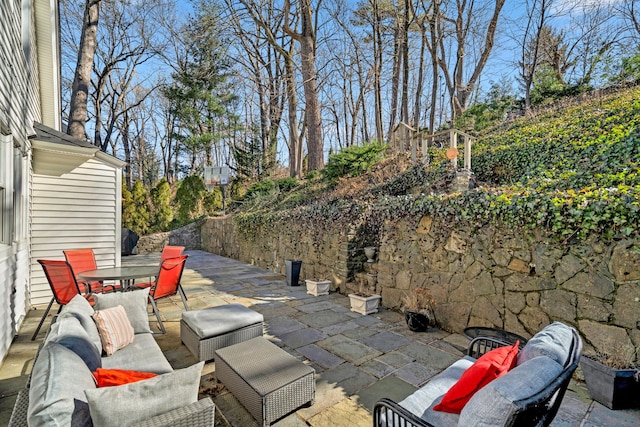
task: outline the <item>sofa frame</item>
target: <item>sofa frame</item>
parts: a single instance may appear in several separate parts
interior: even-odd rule
[[[517,408],[517,413],[511,426],[548,426],[556,415],[572,376],[578,365],[582,351],[582,342],[576,331],[572,330],[573,337],[568,359],[559,375],[554,380],[538,393],[526,399],[513,402]],[[373,412],[373,427],[436,427],[417,416],[389,398],[382,398],[375,404]],[[471,341],[467,353],[471,357],[478,358],[483,354],[497,347],[515,344],[489,337],[477,337]]]
[[[204,397],[193,403],[147,419],[132,425],[132,427],[213,427],[215,420],[215,405],[210,397]],[[8,427],[24,427],[28,425],[29,390],[31,383],[31,372],[24,387],[18,394],[9,420]],[[43,340],[38,347],[34,360],[34,364],[44,345],[46,340]],[[52,325],[57,321],[57,315],[52,318]]]

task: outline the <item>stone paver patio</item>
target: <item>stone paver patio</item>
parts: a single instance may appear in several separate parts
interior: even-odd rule
[[[191,310],[234,302],[243,304],[263,314],[265,318],[265,337],[316,370],[316,400],[312,406],[302,408],[275,423],[278,427],[313,426],[370,426],[372,422],[371,409],[381,396],[401,400],[462,355],[468,340],[462,336],[435,329],[426,333],[409,332],[401,313],[385,310],[365,317],[350,311],[348,298],[338,293],[317,297],[306,294],[305,286],[291,287],[286,285],[284,277],[267,270],[201,251],[188,251],[189,256],[182,281]],[[34,343],[29,339],[45,307],[30,312],[0,369],[0,425],[6,425],[18,390],[23,387],[32,365],[36,348],[44,333]],[[584,383],[573,381],[552,426],[640,426],[640,410],[612,411],[589,399]],[[168,333],[156,335],[157,340],[174,368],[186,367],[197,361],[180,341],[179,322],[183,308],[178,296],[158,303]],[[233,396],[215,382],[215,362],[205,364],[202,387],[218,390],[212,398],[217,406],[216,426],[250,427],[259,425]],[[158,262],[159,254],[123,257],[122,264],[152,264]],[[155,316],[151,315],[150,320],[158,332]]]

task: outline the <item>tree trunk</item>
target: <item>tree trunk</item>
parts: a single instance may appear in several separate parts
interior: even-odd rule
[[[413,127],[418,130],[420,125],[421,112],[422,106],[421,104],[424,80],[424,68],[426,44],[426,29],[423,22],[420,23],[421,41],[417,81],[417,85],[415,95]]]
[[[387,137],[390,141],[391,137],[391,134],[396,123],[397,118],[398,100],[398,93],[400,78],[400,70],[402,57],[400,53],[402,40],[401,41],[402,32],[396,20],[394,35],[394,43],[393,60],[391,84],[391,101],[389,121],[389,125]]]
[[[297,97],[295,89],[295,78],[292,60],[290,55],[284,56],[285,68],[285,73],[287,97],[288,101],[289,137],[289,155],[290,177],[300,177],[302,174],[302,148],[298,134],[297,109]]]
[[[375,109],[375,115],[376,137],[378,143],[383,145],[384,139],[384,135],[382,113],[381,86],[381,81],[383,45],[382,44],[381,18],[377,0],[372,0],[373,16],[373,37],[374,59],[374,87]]]
[[[131,155],[131,145],[129,139],[129,116],[126,110],[122,116],[122,123],[121,136],[124,153],[125,156],[124,161],[127,163],[124,167],[124,172],[127,188],[133,188],[133,171]]]
[[[467,39],[476,33],[471,27],[479,24],[473,20],[474,14],[474,2],[467,3],[466,1],[457,0],[456,18],[441,17],[454,26],[454,34],[456,46],[457,45],[453,70],[450,74],[444,40],[447,35],[448,28],[438,25],[439,35],[440,55],[438,61],[446,82],[450,97],[452,112],[452,121],[463,113],[479,79],[493,47],[495,32],[499,16],[506,0],[495,0],[495,5],[487,26],[486,32],[477,61],[473,66],[473,70],[468,80],[464,81],[465,76],[466,56],[467,45],[473,44]]]
[[[438,40],[439,34],[438,30],[439,22],[439,4],[437,0],[432,3],[432,10],[430,18],[429,16],[430,39],[430,43],[428,46],[431,57],[432,69],[432,81],[431,106],[429,120],[429,130],[431,134],[435,133],[436,111],[436,107],[438,100],[439,73],[438,66]],[[444,108],[443,104],[440,109]]]
[[[313,26],[310,0],[300,0],[300,10],[302,21],[302,28],[299,36],[301,59],[301,68],[305,98],[305,114],[307,131],[308,165],[309,171],[324,169],[324,156],[320,107],[318,98],[317,79],[315,68],[315,32]]]
[[[78,56],[70,101],[69,121],[68,126],[67,133],[73,137],[81,140],[85,138],[85,124],[87,116],[87,106],[93,61],[96,46],[100,1],[102,0],[86,0],[86,3]]]
[[[403,66],[402,92],[401,99],[401,121],[408,125],[410,124],[409,115],[408,85],[409,75],[409,46],[408,48],[409,13],[410,9],[409,0],[404,0],[404,11],[402,23],[402,37],[401,50]]]

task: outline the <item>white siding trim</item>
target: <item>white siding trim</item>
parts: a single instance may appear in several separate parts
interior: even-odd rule
[[[34,174],[33,181],[33,194],[31,222],[31,304],[47,304],[52,295],[42,268],[38,263],[37,259],[64,259],[63,249],[93,248],[99,268],[119,265],[121,248],[120,236],[121,170],[92,159],[68,173],[58,176]]]

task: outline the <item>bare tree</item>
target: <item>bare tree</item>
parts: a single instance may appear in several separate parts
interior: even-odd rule
[[[373,65],[367,62],[367,55],[363,53],[364,49],[361,39],[354,30],[352,22],[341,1],[336,1],[333,10],[330,11],[332,19],[338,24],[340,30],[335,36],[340,43],[331,47],[331,61],[337,65],[332,73],[336,77],[329,83],[325,83],[325,86],[339,86],[340,92],[334,96],[327,94],[335,119],[336,133],[340,147],[355,145],[358,132],[358,124],[360,124],[363,142],[369,140],[367,109],[365,103],[367,94],[371,91],[373,80]],[[340,109],[343,116],[343,126],[340,126]],[[344,143],[342,143],[341,134],[344,134]]]
[[[525,108],[529,111],[531,104],[531,90],[536,72],[541,59],[541,54],[540,49],[543,30],[547,24],[553,3],[553,0],[525,0],[526,16],[526,22],[521,49],[521,58],[519,62],[520,72],[520,76],[525,92]]]
[[[288,108],[288,122],[289,136],[288,140],[290,176],[301,176],[302,170],[302,146],[297,116],[298,101],[297,101],[294,59],[295,52],[293,43],[288,42],[277,32],[286,27],[290,27],[290,17],[288,13],[276,14],[272,4],[268,2],[262,10],[255,3],[241,0],[246,12],[255,23],[258,28],[255,34],[268,42],[275,52],[266,52],[269,56],[260,60],[267,69],[267,73],[269,77],[269,91],[262,94],[270,98],[271,113],[282,114],[281,103],[278,103],[277,93],[280,81],[284,81]],[[270,145],[275,156],[275,146],[280,117],[273,115],[274,120],[270,133]],[[266,117],[266,110],[261,105],[261,117]],[[282,71],[277,64],[280,59],[282,63]],[[253,53],[262,57],[260,52]],[[272,71],[274,65],[277,72]],[[257,75],[255,76],[261,80],[263,79]],[[275,107],[280,106],[280,111]],[[259,86],[261,82],[256,82]]]
[[[301,31],[297,32],[290,27],[288,18],[290,11],[290,0],[285,0],[284,7],[285,20],[283,30],[300,44],[301,68],[305,98],[305,125],[307,132],[308,166],[309,171],[324,169],[324,144],[322,136],[322,126],[315,62],[316,39],[314,14],[312,9],[311,0],[298,0],[298,8],[297,12],[300,17],[301,25]]]
[[[117,0],[105,3],[103,11],[105,15],[102,23],[103,29],[99,34],[99,42],[94,63],[94,72],[93,89],[91,97],[94,108],[94,143],[104,151],[110,146],[113,154],[117,152],[112,138],[121,128],[117,125],[120,115],[124,114],[125,107],[134,108],[144,101],[146,95],[138,98],[134,103],[123,102],[132,88],[140,85],[137,81],[139,67],[158,55],[158,52],[164,49],[164,40],[158,37],[157,16],[163,17],[168,10],[162,7],[163,3],[156,0],[143,6]],[[152,81],[146,93],[150,93],[159,86]],[[125,159],[128,163],[131,159]]]
[[[636,0],[623,0],[619,10],[621,13],[623,18],[628,22],[630,30],[635,33],[636,39],[640,45],[640,6]]]
[[[446,14],[447,10],[442,10],[443,14],[441,20],[449,24],[451,28],[443,26],[438,27],[440,32],[438,39],[440,48],[439,65],[443,73],[450,96],[454,118],[463,113],[486,64],[493,47],[495,35],[499,17],[506,0],[497,0],[481,2],[462,0],[456,0],[454,10],[451,14]],[[451,31],[455,48],[455,54],[452,54],[451,62],[448,61],[448,53],[446,41]],[[474,56],[470,50],[474,46],[477,42],[477,52]],[[466,68],[469,64],[472,67],[470,73],[466,74]],[[470,59],[476,58],[475,63],[470,63]],[[481,23],[482,18],[487,20]]]
[[[396,6],[396,11],[393,24],[393,45],[392,62],[391,91],[389,123],[387,135],[387,139],[390,139],[391,133],[395,127],[398,114],[398,95],[400,83],[400,70],[402,66],[403,57],[401,53],[404,40],[409,35],[404,33],[404,28],[401,17],[397,16],[402,12]]]
[[[96,45],[98,26],[99,13],[101,0],[86,0],[85,4],[85,8],[77,60],[70,101],[69,119],[67,133],[72,136],[78,139],[85,139],[85,124],[87,117],[87,106],[91,81],[91,75]]]

